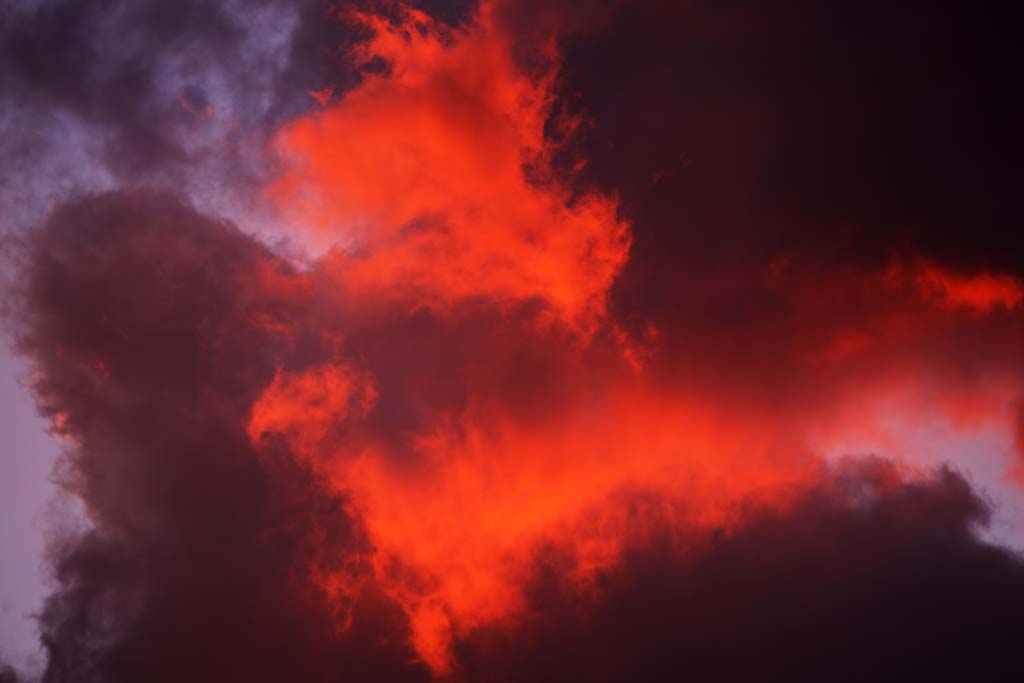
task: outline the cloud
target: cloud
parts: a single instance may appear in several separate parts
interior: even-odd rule
[[[340,46],[345,40],[341,25],[324,14],[318,0],[295,3],[273,0],[178,3],[172,12],[163,2],[104,3],[92,1],[40,0],[6,7],[0,30],[0,57],[6,65],[1,77],[0,118],[8,134],[4,136],[3,201],[18,211],[5,217],[5,229],[22,229],[40,220],[54,203],[90,192],[142,185],[188,191],[196,202],[237,215],[256,213],[251,190],[270,170],[264,144],[267,128],[302,112],[314,103],[305,93],[331,84],[347,86],[353,76],[324,44],[329,41]]]
[[[997,662],[1019,672],[1022,665],[1015,659],[1015,626],[1024,612],[1021,589],[1024,565],[1020,557],[979,542],[972,529],[987,517],[986,507],[960,476],[946,469],[927,481],[904,481],[886,463],[870,461],[846,463],[781,511],[750,509],[742,526],[726,533],[673,528],[657,514],[657,499],[638,499],[633,510],[634,543],[621,564],[599,575],[585,591],[566,581],[576,558],[555,548],[539,555],[531,582],[529,607],[522,618],[473,633],[457,645],[467,680],[534,681],[586,680],[591,681],[652,680],[683,676],[699,680],[862,680],[866,679],[938,681],[977,675]]]
[[[492,3],[487,2],[464,24],[453,28],[411,8],[397,21],[355,12],[350,20],[367,28],[372,37],[355,52],[361,62],[383,61],[383,73],[367,73],[359,86],[339,97],[336,103],[285,125],[276,138],[285,168],[268,191],[285,216],[314,232],[313,240],[323,248],[339,247],[333,258],[340,285],[366,302],[402,298],[439,312],[472,298],[517,302],[539,298],[558,320],[590,330],[604,311],[606,291],[628,257],[629,233],[612,197],[595,192],[572,195],[566,181],[554,174],[549,162],[560,141],[545,128],[552,120],[552,84],[558,70],[554,38],[543,25],[534,27],[533,72],[525,72],[517,62],[515,41]],[[568,135],[575,122],[556,121]]]
[[[891,67],[909,35],[926,55],[944,54],[952,14],[888,10],[893,31],[862,42],[857,31],[877,28],[868,10],[647,4],[484,3],[440,13],[402,5],[331,8],[266,0],[256,5],[186,3],[171,13],[158,4],[25,3],[5,16],[5,119],[26,135],[5,169],[10,196],[30,197],[18,221],[47,217],[11,238],[4,320],[18,350],[32,362],[32,397],[66,447],[54,478],[85,505],[89,528],[55,534],[49,553],[56,585],[39,618],[48,681],[227,680],[559,680],[907,678],[970,677],[978,660],[1015,666],[1010,636],[1023,613],[1021,558],[979,539],[993,510],[965,474],[922,466],[921,425],[945,424],[957,435],[987,431],[1012,444],[1024,385],[1019,262],[997,228],[1008,217],[1002,185],[966,182],[960,161],[977,157],[1000,180],[1001,161],[965,142],[938,166],[927,144],[976,119],[973,107],[936,108],[932,133],[904,124],[922,120]],[[264,242],[252,216],[317,246],[310,254]],[[915,51],[907,67],[931,104],[941,103],[943,87]],[[890,457],[833,461],[834,453],[867,441]],[[951,210],[990,238],[967,244]]]
[[[319,572],[358,571],[370,548],[360,521],[350,515],[346,501],[286,454],[270,449],[255,453],[244,430],[249,407],[275,373],[274,334],[255,325],[282,305],[281,293],[263,289],[260,272],[289,272],[277,257],[230,225],[207,218],[169,196],[116,192],[65,206],[29,239],[15,326],[19,345],[38,365],[32,388],[39,406],[68,444],[57,473],[63,487],[84,500],[92,529],[59,541],[51,550],[58,587],[40,614],[41,638],[49,657],[45,680],[207,680],[242,675],[251,680],[305,679],[324,670],[350,670],[375,680],[423,680],[404,645],[404,616],[369,585],[350,604],[348,627],[311,576]]]

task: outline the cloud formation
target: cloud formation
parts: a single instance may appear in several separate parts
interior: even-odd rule
[[[56,586],[38,618],[46,660],[42,681],[561,681],[819,679],[938,680],[976,675],[979,660],[1019,670],[1012,635],[1024,615],[1024,564],[1015,552],[982,539],[994,509],[971,474],[984,452],[932,469],[919,431],[940,423],[958,435],[991,433],[1007,445],[1000,476],[1020,478],[1024,272],[998,226],[1007,219],[1002,185],[965,182],[958,159],[977,159],[1001,183],[1002,162],[968,135],[955,137],[954,162],[936,166],[931,141],[983,115],[967,105],[940,110],[928,135],[907,123],[922,120],[899,84],[917,84],[935,105],[960,73],[932,77],[924,57],[892,71],[905,37],[933,57],[957,23],[956,11],[933,8],[924,27],[909,10],[887,10],[889,35],[865,8],[670,7],[664,3],[510,3],[328,6],[268,0],[250,8],[227,2],[180,6],[23,3],[5,16],[5,117],[28,141],[5,165],[5,195],[27,202],[8,227],[40,219],[11,236],[4,319],[16,350],[32,361],[31,394],[65,447],[54,477],[86,509],[87,527],[55,534],[49,555]],[[948,215],[957,206],[997,245],[969,242]],[[841,43],[874,78],[866,95]],[[55,121],[82,138],[64,150]],[[878,454],[836,460],[864,443]],[[60,47],[44,56],[37,39]]]

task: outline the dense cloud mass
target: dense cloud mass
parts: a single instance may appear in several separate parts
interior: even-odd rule
[[[1024,559],[985,535],[1008,498],[988,499],[982,470],[1017,497],[1024,482],[1024,268],[1013,192],[1019,131],[1000,98],[1009,66],[1000,23],[961,5],[693,3],[635,2],[328,3],[299,1],[94,3],[36,0],[14,3],[1,17],[2,200],[7,211],[3,313],[13,349],[32,363],[26,386],[64,448],[53,477],[86,510],[83,525],[53,529],[47,555],[54,586],[37,619],[46,663],[38,675],[0,666],[0,682],[319,681],[944,680],[979,677],[982,666],[1022,673],[1015,634],[1024,617]],[[968,451],[935,468],[933,432],[990,441],[994,452]]]
[[[272,449],[254,454],[243,428],[248,407],[274,373],[275,342],[250,321],[283,305],[260,286],[257,278],[284,267],[273,255],[231,226],[207,218],[164,196],[116,193],[65,206],[32,236],[31,262],[22,281],[23,310],[30,313],[18,342],[37,359],[39,376],[33,387],[41,411],[52,418],[58,433],[72,443],[58,470],[65,487],[84,499],[94,528],[53,548],[55,573],[62,587],[48,599],[40,619],[50,662],[43,680],[224,680],[240,676],[250,680],[313,679],[322,671],[354,671],[367,680],[416,679],[403,643],[401,615],[368,589],[351,608],[353,623],[343,640],[331,606],[306,579],[309,572],[337,570],[366,561],[367,539],[343,500],[299,464]]]
[[[960,476],[945,470],[928,482],[896,482],[889,465],[871,461],[848,464],[782,512],[750,510],[737,533],[682,532],[660,525],[658,500],[642,496],[634,505],[635,544],[628,548],[621,565],[597,576],[593,593],[581,595],[563,579],[573,559],[553,551],[540,556],[530,582],[528,615],[514,625],[485,628],[459,644],[467,679],[498,681],[652,681],[687,677],[697,680],[757,681],[766,680],[820,681],[907,680],[930,681],[969,679],[996,665],[1018,673],[1023,667],[1014,660],[1016,627],[1024,610],[1024,562],[1006,552],[977,542],[973,525],[985,519],[985,507]]]

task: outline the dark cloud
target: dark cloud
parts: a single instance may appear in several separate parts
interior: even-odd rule
[[[0,663],[0,683],[18,683],[20,679],[16,671],[9,666]]]
[[[638,540],[620,565],[597,576],[594,588],[583,592],[570,578],[574,558],[554,550],[540,555],[532,582],[528,615],[509,624],[478,630],[458,645],[466,680],[513,681],[657,681],[681,678],[698,681],[834,681],[893,680],[937,681],[971,679],[993,671],[1010,677],[1024,671],[1017,653],[1017,627],[1024,616],[1024,560],[1006,551],[979,541],[974,530],[987,519],[987,507],[960,476],[945,469],[929,482],[902,482],[891,466],[874,460],[848,463],[783,511],[747,510],[744,522],[736,531],[689,534],[664,522],[657,497],[634,500],[632,522]]]
[[[350,518],[344,501],[285,453],[252,450],[243,429],[246,412],[288,349],[253,323],[261,314],[302,316],[304,307],[252,273],[291,274],[289,267],[231,225],[211,220],[166,196],[119,193],[67,205],[28,239],[16,326],[20,345],[38,364],[37,401],[71,440],[62,468],[65,485],[87,502],[95,527],[52,548],[59,587],[39,617],[48,660],[44,681],[217,680],[242,676],[249,680],[425,680],[426,671],[409,663],[404,616],[371,588],[352,605],[352,626],[342,633],[328,600],[309,578],[316,568],[358,567],[368,549],[357,519]],[[841,469],[783,511],[751,510],[736,530],[715,534],[674,530],[643,497],[635,500],[634,541],[622,564],[598,575],[596,596],[583,597],[570,579],[573,559],[554,548],[540,554],[527,617],[474,632],[457,646],[459,673],[467,680],[652,680],[684,674],[703,680],[779,677],[795,680],[967,676],[979,660],[1013,667],[1015,626],[1024,615],[1024,568],[1018,558],[978,540],[975,530],[987,520],[987,508],[962,478],[946,470],[931,482],[904,483],[890,466],[869,462]],[[428,339],[437,333],[412,326],[400,334],[381,331],[381,339]]]
[[[65,487],[86,501],[94,527],[62,539],[51,548],[57,587],[39,618],[48,661],[43,681],[216,680],[426,680],[430,676],[407,648],[407,617],[369,582],[346,607],[349,627],[313,577],[343,568],[365,578],[370,545],[343,497],[273,443],[255,451],[244,432],[248,410],[281,362],[308,364],[327,354],[312,338],[324,323],[304,339],[303,320],[320,299],[289,287],[300,279],[291,267],[232,225],[203,216],[172,197],[142,193],[114,193],[66,205],[24,243],[11,325],[21,349],[36,362],[35,395],[41,409],[69,440],[59,473]],[[872,462],[848,465],[823,478],[821,485],[782,509],[751,509],[735,529],[715,533],[677,528],[660,515],[657,495],[634,498],[631,538],[623,562],[598,574],[595,593],[582,593],[572,579],[573,558],[557,546],[541,551],[528,590],[528,614],[468,633],[456,646],[456,669],[462,680],[653,680],[685,673],[698,679],[811,678],[939,680],[940,674],[968,675],[978,660],[1013,667],[1013,627],[1024,615],[1024,568],[1017,557],[977,539],[989,510],[961,477],[945,470],[932,481],[905,482],[891,465]],[[455,357],[437,367],[471,364],[473,349],[448,348],[455,340],[486,339],[496,320],[461,329],[413,318],[393,331],[380,322],[356,321],[354,338],[393,396],[409,398],[419,386],[444,388],[443,377],[413,368],[445,349]],[[267,320],[287,319],[299,331],[294,343],[284,342]],[[410,429],[384,409],[380,431]],[[523,379],[527,400],[536,387]]]
[[[328,257],[298,269],[230,222],[193,208],[220,194],[254,195],[269,171],[263,145],[278,125],[318,105],[307,92],[332,85],[342,92],[358,80],[344,54],[349,29],[320,1],[190,2],[28,2],[6,11],[0,25],[0,112],[5,130],[2,196],[27,200],[13,210],[50,217],[14,240],[5,319],[18,351],[31,360],[33,398],[66,444],[55,477],[89,512],[87,529],[57,532],[49,550],[56,588],[39,614],[47,681],[426,681],[431,672],[414,658],[408,613],[375,582],[371,536],[344,489],[273,434],[254,446],[246,429],[253,405],[281,371],[295,375],[339,360],[371,375],[378,400],[357,430],[337,425],[329,438],[387,445],[389,455],[415,458],[409,440],[436,432],[471,405],[483,428],[548,426],[580,406],[593,407],[627,374],[608,320],[588,346],[557,325],[537,325],[544,301],[461,301],[456,313],[348,298]],[[586,158],[579,187],[616,190],[635,236],[632,258],[613,290],[615,318],[639,337],[653,321],[651,376],[737,416],[805,417],[836,396],[884,396],[892,369],[914,368],[936,397],[1022,377],[1020,308],[980,316],[933,306],[910,287],[890,291],[874,279],[893,251],[932,258],[957,272],[1024,271],[1015,189],[1019,118],[1004,96],[1013,59],[1005,22],[958,5],[786,4],[738,3],[515,3],[497,13],[525,56],[555,30],[566,52],[558,92],[586,121],[562,162]],[[1024,615],[1024,568],[1019,557],[979,539],[991,510],[964,478],[946,469],[922,481],[874,460],[847,463],[786,505],[746,508],[734,528],[711,531],[670,522],[664,492],[622,495],[607,504],[632,511],[626,553],[582,592],[572,553],[558,544],[538,549],[526,587],[527,611],[456,634],[454,677],[464,681],[805,680],[935,680],[978,677],[982,664],[1020,670],[1016,633]],[[820,360],[846,328],[863,333],[841,365]],[[93,194],[98,187],[175,186],[190,198],[133,190]],[[472,3],[426,3],[455,24]],[[322,578],[351,578],[339,599]],[[18,680],[0,663],[0,683]],[[588,464],[576,452],[560,460]]]
[[[314,576],[344,569],[365,578],[370,545],[345,499],[287,453],[267,444],[255,451],[244,432],[247,411],[280,363],[318,358],[314,340],[287,343],[260,321],[283,316],[298,324],[316,301],[297,299],[288,284],[299,280],[291,267],[231,225],[204,216],[171,197],[142,193],[113,193],[66,205],[25,242],[13,326],[20,348],[37,363],[36,400],[69,440],[60,470],[64,486],[87,502],[93,528],[60,539],[50,550],[58,587],[40,614],[41,638],[48,656],[43,681],[305,680],[410,681],[430,679],[407,648],[407,616],[368,581],[340,615]],[[670,521],[659,493],[629,495],[629,539],[623,561],[596,574],[593,591],[579,591],[572,554],[557,546],[540,549],[527,589],[528,611],[463,635],[456,645],[456,677],[468,681],[658,680],[683,675],[699,680],[843,680],[970,677],[982,661],[1008,672],[1019,669],[1015,627],[1024,616],[1024,564],[1011,553],[978,540],[990,510],[961,476],[945,469],[929,480],[906,481],[894,467],[880,461],[852,462],[823,475],[821,483],[785,507],[751,507],[730,530],[688,529]],[[423,360],[397,360],[419,344],[429,356],[445,346],[438,323],[417,323],[362,340],[366,348],[381,347],[367,363],[406,367],[390,393],[402,396],[404,383],[433,383],[408,368]],[[483,339],[484,332],[462,330],[453,337]]]
[[[959,3],[789,3],[640,2],[620,4],[608,19],[562,37],[565,56],[558,94],[586,121],[562,160],[568,165],[583,157],[580,187],[615,188],[634,238],[630,259],[611,291],[616,317],[639,336],[649,322],[661,332],[654,364],[674,382],[695,383],[734,399],[760,392],[767,404],[814,395],[824,386],[821,367],[809,367],[808,359],[850,329],[887,346],[895,337],[883,320],[921,318],[917,303],[856,284],[888,268],[892,258],[928,258],[957,274],[1002,273],[1024,276],[1015,160],[1024,148],[1019,125],[1020,108],[1007,92],[1015,62],[1008,18],[998,10]],[[881,354],[896,365],[930,357],[940,375],[949,367],[962,368],[964,375],[985,376],[986,358],[1020,376],[1021,331],[1015,311],[989,321],[921,319],[921,340],[910,357],[888,346]],[[863,364],[850,371],[862,379],[870,374]],[[773,264],[788,275],[773,281]]]
[[[35,362],[39,376],[32,387],[40,409],[69,441],[57,473],[64,487],[85,501],[93,528],[57,542],[51,551],[58,587],[40,614],[41,639],[49,659],[43,681],[218,680],[326,680],[343,671],[356,680],[418,680],[426,676],[406,648],[404,615],[370,587],[349,605],[349,630],[313,577],[319,572],[349,571],[359,577],[369,547],[358,520],[348,514],[346,501],[288,455],[271,449],[254,452],[244,430],[248,408],[272,377],[280,345],[252,322],[277,313],[280,302],[260,277],[289,271],[275,256],[230,225],[204,217],[174,199],[160,195],[118,193],[66,205],[27,240],[13,328],[20,348]]]
[[[1021,177],[1015,162],[1024,146],[1018,124],[1020,110],[1009,90],[1016,58],[1010,19],[1001,9],[958,3],[792,3],[769,5],[746,1],[719,3],[656,1],[624,4],[600,30],[568,36],[563,93],[576,101],[591,123],[582,136],[585,181],[617,189],[634,224],[635,248],[623,287],[636,280],[645,299],[676,291],[679,269],[720,268],[742,256],[813,250],[823,261],[879,263],[891,249],[909,247],[966,270],[993,268],[1024,273],[1015,187]]]

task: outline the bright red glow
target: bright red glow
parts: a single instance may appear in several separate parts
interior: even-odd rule
[[[1014,417],[1009,407],[1024,388],[1017,344],[1024,337],[1020,322],[1011,322],[999,339],[987,333],[990,314],[1017,310],[1024,298],[1021,281],[998,274],[960,275],[920,258],[896,262],[888,271],[803,269],[799,259],[781,259],[741,284],[777,303],[778,317],[750,327],[750,355],[719,368],[716,345],[684,330],[677,348],[660,349],[663,332],[652,324],[633,339],[608,312],[608,291],[627,261],[631,236],[614,197],[594,192],[575,194],[550,159],[575,122],[551,126],[557,57],[553,39],[541,45],[541,62],[527,68],[514,59],[513,38],[487,3],[473,21],[461,28],[446,27],[417,11],[405,10],[400,24],[362,13],[352,17],[373,32],[359,57],[384,59],[387,69],[366,74],[360,86],[335,98],[330,91],[313,93],[324,109],[289,124],[276,136],[284,171],[268,192],[281,212],[328,249],[311,273],[291,276],[269,273],[264,284],[287,300],[317,287],[340,300],[353,329],[390,315],[410,316],[422,309],[449,323],[462,310],[497,310],[502,343],[547,349],[558,395],[539,411],[524,410],[515,392],[492,381],[505,357],[495,349],[475,349],[480,357],[443,370],[465,391],[458,405],[419,405],[429,418],[397,446],[372,424],[388,390],[347,341],[334,340],[334,361],[294,371],[280,370],[252,409],[248,430],[253,442],[279,436],[329,484],[349,494],[373,541],[374,580],[408,612],[415,651],[440,676],[450,671],[452,637],[481,624],[514,617],[521,606],[521,578],[531,554],[548,543],[574,555],[580,587],[617,561],[639,514],[623,494],[654,491],[672,502],[662,517],[726,531],[744,504],[780,504],[818,481],[825,453],[868,440],[898,454],[914,452],[914,428],[937,419],[965,432],[991,426],[1011,430]],[[696,358],[684,381],[668,382],[646,367],[656,353]],[[341,572],[319,579],[333,597],[359,589]],[[253,324],[291,336],[290,323],[264,316]],[[985,348],[987,357],[977,360],[963,349]],[[665,363],[676,371],[686,361],[672,358]],[[529,314],[501,316],[519,306]]]
[[[629,244],[628,226],[618,219],[615,199],[595,193],[574,196],[550,166],[550,156],[558,144],[544,133],[553,102],[550,90],[556,67],[553,50],[537,74],[525,75],[514,61],[510,37],[503,33],[489,5],[484,5],[474,23],[463,29],[447,28],[417,11],[407,10],[401,26],[363,13],[353,17],[374,31],[359,55],[365,60],[380,57],[389,65],[385,74],[367,74],[360,86],[323,111],[294,122],[279,133],[278,147],[285,160],[285,171],[269,192],[284,213],[312,230],[315,242],[337,248],[330,261],[345,289],[363,301],[386,297],[443,310],[467,299],[482,298],[501,303],[540,299],[557,319],[586,329],[604,312],[606,291],[626,260]]]
[[[892,282],[909,282],[924,299],[951,309],[963,308],[985,313],[1001,308],[1009,310],[1019,306],[1024,299],[1024,283],[1012,276],[982,272],[968,275],[949,271],[925,259],[916,259],[910,268],[895,262],[886,277]]]
[[[289,436],[293,449],[312,460],[341,490],[351,491],[378,550],[374,560],[378,581],[410,611],[417,651],[438,673],[447,670],[451,633],[513,614],[519,604],[518,583],[532,552],[542,543],[553,543],[572,552],[580,568],[578,580],[585,585],[593,571],[614,562],[623,543],[630,513],[613,502],[617,494],[632,491],[668,493],[680,502],[670,515],[688,523],[726,528],[742,502],[781,500],[811,480],[814,471],[810,454],[767,421],[742,423],[705,406],[629,388],[612,391],[597,405],[577,405],[546,425],[524,424],[505,416],[466,415],[416,439],[413,464],[403,461],[377,443],[358,450],[330,451],[320,419],[325,414],[348,413],[322,394],[335,379],[308,376],[284,383],[279,377],[253,409],[252,433],[278,429]]]
[[[377,397],[372,378],[343,365],[323,365],[310,368],[299,374],[285,373],[279,369],[272,384],[267,388],[259,402],[254,406],[249,426],[250,436],[255,440],[267,432],[280,432],[288,435],[298,453],[314,452],[317,445],[326,437],[333,426],[342,425],[349,420],[364,417],[372,407]]]
[[[941,296],[947,305],[973,308],[985,312],[1001,307],[1011,309],[1019,305],[1024,298],[1024,285],[1015,277],[983,273],[973,276],[959,276],[949,273],[929,264],[923,263],[917,275],[918,286],[924,291],[932,290]]]

